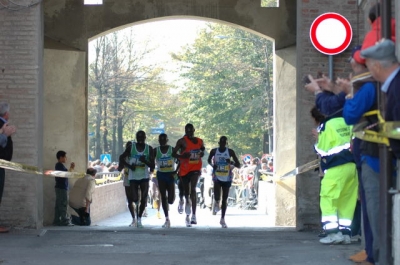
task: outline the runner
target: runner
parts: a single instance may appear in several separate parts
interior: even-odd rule
[[[235,153],[232,149],[227,148],[228,143],[226,136],[221,136],[219,142],[219,148],[215,148],[211,150],[207,161],[213,168],[214,195],[215,201],[215,207],[214,205],[215,212],[218,212],[220,207],[221,190],[222,188],[221,216],[220,223],[223,229],[227,227],[225,220],[225,215],[227,207],[227,199],[229,194],[229,190],[231,186],[233,177],[232,171],[233,167],[240,168],[240,163]],[[231,157],[234,160],[231,163]]]
[[[198,179],[201,173],[202,163],[201,159],[204,155],[205,148],[202,139],[194,137],[195,127],[191,124],[187,124],[185,127],[185,136],[177,141],[175,148],[173,149],[172,156],[179,159],[180,163],[179,176],[183,185],[185,199],[186,199],[185,211],[186,213],[186,226],[189,227],[193,224],[197,224],[196,215],[196,187]],[[189,218],[192,209],[192,217],[190,220]]]
[[[146,135],[144,131],[138,131],[136,134],[136,138],[137,142],[132,144],[129,164],[130,162],[128,177],[129,182],[131,190],[132,198],[136,208],[137,220],[136,226],[139,228],[142,228],[141,218],[146,207],[147,203],[147,199],[149,187],[149,182],[150,172],[154,172],[154,167],[153,148],[145,143]],[[140,207],[139,204],[139,187],[140,189]]]
[[[125,192],[129,211],[132,217],[132,221],[130,225],[128,226],[132,226],[135,227],[136,225],[135,211],[133,203],[133,199],[129,181],[128,177],[130,164],[129,163],[131,150],[132,148],[132,142],[128,140],[125,147],[125,151],[121,154],[119,158],[119,162],[118,171],[122,171],[123,177],[123,185],[125,189]]]
[[[154,156],[157,164],[157,177],[159,190],[161,197],[161,203],[165,216],[166,220],[162,228],[170,228],[170,224],[171,225],[168,212],[169,208],[168,204],[173,205],[175,198],[175,181],[174,177],[176,173],[175,166],[175,160],[172,156],[172,147],[169,145],[167,145],[168,140],[168,136],[163,133],[159,135],[159,142],[160,146],[154,149],[153,158]]]

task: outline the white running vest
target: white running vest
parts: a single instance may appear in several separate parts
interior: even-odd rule
[[[231,170],[230,163],[227,162],[227,159],[230,159],[229,151],[228,147],[223,153],[219,152],[219,148],[216,148],[216,150],[214,158],[214,162],[217,167],[216,168],[214,172],[215,177],[220,181],[226,182],[228,181],[232,181],[232,174]]]

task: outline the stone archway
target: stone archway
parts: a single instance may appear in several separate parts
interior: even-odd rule
[[[201,1],[189,5],[183,1],[163,1],[163,3],[155,3],[151,1],[120,1],[108,1],[100,6],[85,6],[69,1],[52,1],[44,4],[46,46],[56,45],[76,48],[75,52],[87,50],[87,43],[90,38],[129,26],[150,21],[168,19],[198,19],[227,24],[241,27],[256,34],[269,37],[275,41],[274,94],[275,103],[274,110],[276,117],[274,126],[275,130],[275,140],[274,145],[277,151],[275,155],[275,167],[277,174],[282,174],[296,166],[296,133],[291,128],[295,121],[295,103],[296,71],[295,38],[296,4],[289,1],[281,1],[279,8],[261,8],[257,1],[240,0],[236,1],[226,1],[222,4],[211,1]],[[277,225],[296,225],[296,190],[295,178],[285,183],[279,182],[273,190],[276,200],[268,203],[269,213],[278,212],[274,217]],[[86,128],[79,130],[80,140],[87,138]],[[81,83],[79,94],[87,95]],[[48,146],[43,146],[44,154],[49,150]],[[44,165],[50,165],[50,161],[45,160]],[[45,197],[52,197],[51,190]],[[81,142],[81,146],[86,146],[86,142]],[[78,123],[83,124],[87,120],[82,120]],[[69,93],[67,87],[63,93]],[[69,24],[65,23],[68,17]],[[49,207],[45,205],[45,210]]]
[[[44,168],[54,168],[56,150],[64,149],[77,165],[77,170],[82,171],[86,168],[87,154],[86,103],[87,43],[88,39],[99,34],[125,25],[150,19],[158,19],[170,16],[193,16],[224,21],[275,39],[275,113],[280,113],[275,121],[276,135],[274,146],[281,151],[277,153],[275,169],[279,175],[296,166],[296,131],[291,128],[296,122],[296,76],[296,2],[288,0],[280,0],[280,8],[261,8],[260,1],[246,0],[197,0],[193,1],[179,0],[154,1],[150,0],[107,0],[103,6],[83,6],[82,1],[68,0],[45,0],[32,5],[31,0],[21,0],[17,9],[13,11],[4,8],[0,10],[2,21],[7,22],[0,25],[7,45],[2,48],[7,56],[3,58],[1,90],[5,93],[3,97],[10,102],[14,115],[11,122],[19,127],[19,132],[15,137],[14,161]],[[7,172],[6,193],[0,209],[2,223],[14,226],[41,227],[45,218],[44,209],[53,208],[53,200],[45,194],[54,194],[54,183],[43,184],[43,177],[11,172]],[[276,219],[278,225],[294,225],[296,213],[295,181],[277,186],[275,207],[283,210]],[[286,159],[279,159],[279,155]]]

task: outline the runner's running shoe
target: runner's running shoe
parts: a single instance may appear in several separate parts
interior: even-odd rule
[[[162,227],[163,228],[170,228],[170,220],[166,220]]]
[[[182,200],[180,200],[178,206],[178,213],[181,214],[183,213],[183,209],[184,201]]]
[[[136,227],[136,219],[134,218],[133,220],[132,218],[132,223],[128,226],[131,227]]]
[[[191,224],[197,224],[196,216],[194,215],[192,215],[191,222]]]
[[[187,227],[191,227],[191,222],[189,218],[189,215],[187,215],[185,221]]]
[[[137,223],[137,228],[143,228],[143,226],[141,220],[138,220]]]
[[[224,219],[222,217],[220,220],[220,224],[222,227],[223,228],[227,228],[227,226]]]

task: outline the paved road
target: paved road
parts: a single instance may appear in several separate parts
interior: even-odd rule
[[[266,215],[256,210],[242,210],[236,207],[228,207],[225,218],[227,224],[229,228],[260,227],[273,227],[273,220]],[[213,216],[209,208],[201,209],[198,206],[196,215],[198,224],[196,227],[207,228],[216,228],[220,227],[219,223],[220,217],[220,212]],[[126,226],[130,224],[132,220],[128,211],[119,215],[94,223],[93,225],[110,227],[108,226]],[[149,205],[147,206],[148,217],[142,219],[143,226],[148,227],[161,227],[165,220],[162,208],[161,211],[161,219],[156,218],[156,210]],[[169,214],[172,227],[185,227],[185,214],[179,214],[177,211],[177,199],[174,204],[170,208]]]
[[[0,234],[0,264],[82,264],[87,265],[110,264],[162,264],[185,265],[216,264],[220,265],[267,264],[294,265],[303,264],[316,265],[353,264],[346,258],[359,250],[360,244],[329,246],[320,245],[316,234],[309,232],[298,232],[291,228],[276,228],[263,225],[268,223],[268,217],[255,211],[242,211],[229,208],[227,219],[229,229],[222,229],[218,224],[219,216],[212,216],[208,210],[198,212],[198,226],[190,228],[184,227],[184,216],[176,213],[176,209],[171,211],[172,215],[173,225],[172,229],[161,229],[162,220],[157,219],[154,210],[149,209],[149,217],[143,219],[144,229],[127,227],[130,221],[129,213],[125,213],[97,223],[90,227],[47,227],[42,230],[20,230],[16,229],[7,234]]]

